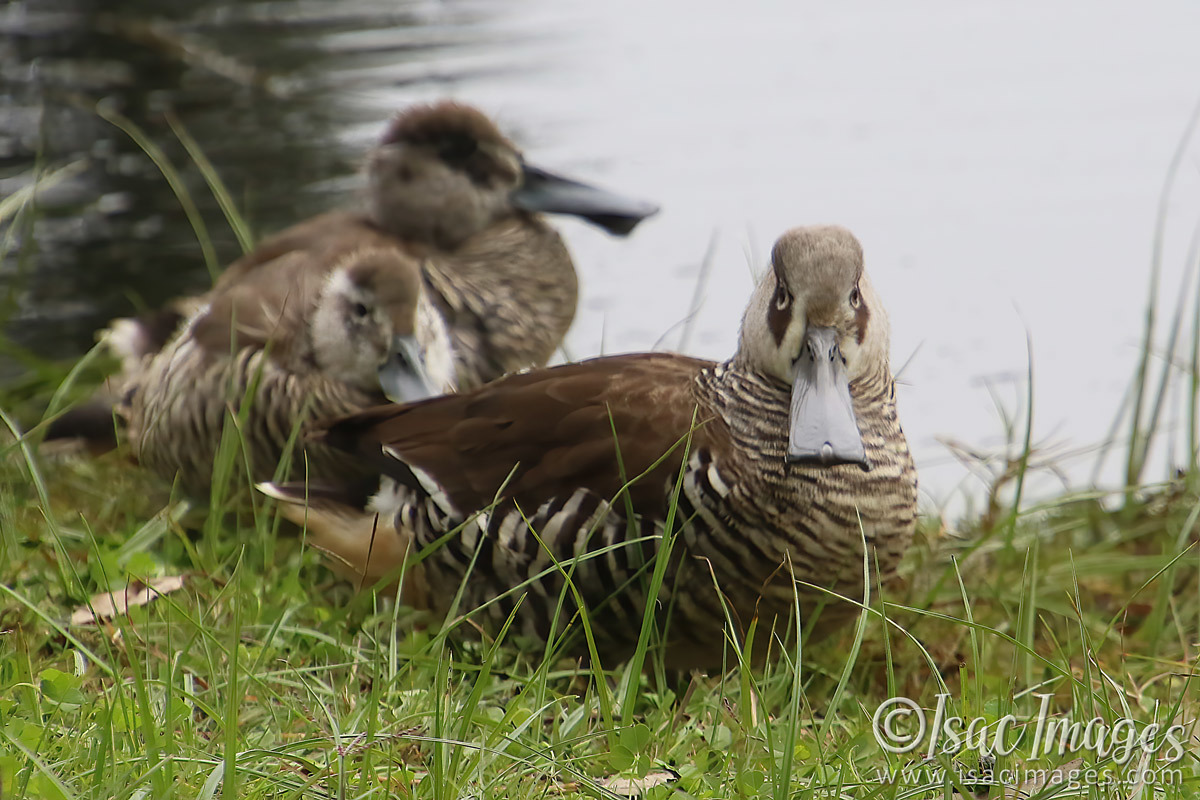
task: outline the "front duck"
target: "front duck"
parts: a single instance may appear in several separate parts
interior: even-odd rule
[[[667,666],[714,667],[734,661],[725,654],[727,618],[738,641],[757,617],[759,644],[794,629],[795,599],[799,597],[803,630],[810,630],[817,608],[826,622],[842,615],[828,591],[857,598],[862,592],[863,541],[886,579],[911,541],[916,517],[916,473],[896,412],[887,316],[864,271],[861,248],[854,235],[839,227],[806,227],[788,231],[774,246],[771,267],[757,285],[743,321],[738,352],[721,365],[667,353],[607,357],[514,375],[471,392],[407,405],[373,408],[334,423],[324,435],[325,442],[357,453],[387,477],[370,504],[388,523],[378,528],[393,537],[411,530],[419,549],[445,539],[422,563],[431,605],[442,613],[463,584],[462,610],[485,606],[477,615],[496,626],[516,608],[517,630],[544,639],[578,623],[576,594],[563,584],[567,573],[586,610],[602,657],[625,658],[638,641],[652,556],[661,551],[669,524],[676,533],[657,606]],[[296,502],[305,488],[267,485],[268,494]]]

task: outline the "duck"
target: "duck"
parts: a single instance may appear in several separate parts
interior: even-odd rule
[[[733,662],[727,643],[743,643],[758,630],[750,657],[761,658],[767,643],[837,628],[857,608],[850,600],[863,597],[864,563],[884,581],[892,577],[915,532],[918,476],[897,413],[895,381],[889,365],[890,318],[866,274],[861,245],[850,231],[835,225],[796,227],[780,236],[744,313],[736,353],[720,364],[670,352],[615,355],[517,373],[460,394],[367,409],[320,426],[318,440],[353,455],[381,480],[368,498],[324,485],[316,512],[332,525],[331,505],[356,503],[379,519],[366,537],[347,531],[346,559],[361,573],[385,574],[385,564],[361,563],[370,539],[383,560],[419,552],[420,593],[435,613],[446,614],[461,586],[461,612],[494,631],[512,616],[512,631],[536,641],[579,641],[579,613],[587,611],[597,653],[621,661],[634,651],[646,612],[648,571],[661,558],[663,581],[653,606],[667,668],[710,669]],[[259,487],[292,516],[302,514],[308,485],[268,481]]]
[[[264,239],[254,250],[235,261],[217,277],[216,290],[238,282],[278,257],[301,251],[317,271],[353,250],[394,246],[420,261],[426,290],[450,332],[458,386],[469,389],[518,369],[545,364],[559,346],[573,321],[578,297],[578,281],[573,261],[560,235],[541,216],[550,213],[578,216],[615,235],[626,235],[659,208],[651,203],[619,195],[530,164],[521,152],[481,110],[463,103],[446,100],[407,107],[392,119],[365,161],[366,187],[359,207],[320,214]]]
[[[138,369],[119,406],[136,461],[195,495],[210,489],[214,465],[226,428],[233,424],[244,438],[250,476],[257,482],[275,476],[281,460],[291,450],[292,475],[342,475],[347,467],[345,455],[315,443],[290,444],[310,420],[345,414],[396,398],[426,397],[456,389],[449,333],[425,292],[418,262],[394,247],[355,250],[321,270],[300,250],[272,260],[233,283],[216,287],[169,344]]]
[[[101,452],[117,446],[111,397],[122,397],[147,385],[149,364],[181,331],[183,323],[215,295],[247,280],[249,286],[265,285],[252,276],[281,259],[300,258],[307,268],[322,276],[340,260],[359,250],[394,248],[418,261],[424,290],[450,336],[456,387],[472,388],[516,370],[545,364],[559,347],[575,316],[579,285],[573,261],[560,235],[545,221],[543,214],[573,214],[614,235],[626,236],[643,220],[659,212],[658,205],[613,193],[532,164],[481,110],[457,101],[443,100],[407,107],[394,116],[365,160],[366,187],[358,205],[317,215],[267,237],[220,273],[210,293],[174,300],[164,308],[140,317],[116,319],[99,337],[122,367],[107,391],[51,423],[46,438],[82,437]]]

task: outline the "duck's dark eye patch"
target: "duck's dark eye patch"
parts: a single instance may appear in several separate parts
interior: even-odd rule
[[[437,149],[438,157],[452,166],[460,167],[478,151],[478,145],[475,139],[469,136],[461,135],[454,135],[445,138],[438,143]]]
[[[779,283],[772,301],[771,307],[768,311],[768,326],[777,345],[782,345],[788,329],[791,323],[791,314],[790,309],[792,302],[792,297],[784,284]]]
[[[478,186],[487,187],[499,179],[498,168],[493,158],[485,151],[479,148],[477,140],[468,136],[451,136],[440,141],[437,147],[438,157],[446,164],[452,168],[466,174],[471,181]]]
[[[782,310],[786,309],[792,302],[791,296],[786,287],[780,284],[777,289],[774,299],[774,304],[777,309]]]
[[[870,312],[866,305],[861,301],[861,295],[858,295],[858,303],[852,303],[855,310],[855,323],[857,331],[856,339],[858,344],[862,345],[866,335],[870,317]],[[857,286],[854,292],[858,293]]]
[[[369,310],[365,304],[361,302],[356,302],[352,310],[354,315],[359,318],[367,317]]]
[[[474,184],[478,186],[487,187],[493,185],[500,177],[493,161],[481,152],[478,152],[464,162],[462,168]]]

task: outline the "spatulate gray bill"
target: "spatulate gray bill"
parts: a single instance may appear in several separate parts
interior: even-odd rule
[[[523,167],[523,184],[511,194],[510,199],[515,206],[533,212],[569,214],[585,219],[615,235],[627,235],[640,221],[658,212],[658,205],[627,197],[556,174],[525,163]]]

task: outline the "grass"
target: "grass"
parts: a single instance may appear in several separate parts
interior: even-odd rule
[[[871,585],[858,620],[840,634],[779,649],[762,669],[739,668],[740,653],[730,649],[728,673],[677,675],[665,670],[646,629],[633,662],[604,669],[558,656],[555,647],[521,648],[506,633],[472,642],[457,635],[470,619],[440,626],[381,592],[356,592],[330,575],[317,554],[257,505],[253,514],[226,514],[237,495],[217,494],[199,534],[185,522],[195,513],[165,485],[131,467],[121,452],[85,459],[37,448],[38,421],[84,395],[98,363],[46,364],[28,356],[28,378],[0,390],[0,443],[0,798],[543,798],[563,795],[704,798],[885,798],[1007,796],[982,784],[981,769],[1018,769],[1027,796],[1190,798],[1200,794],[1194,685],[1200,629],[1199,485],[1193,449],[1178,476],[1160,484],[1144,480],[1149,442],[1162,434],[1154,408],[1179,376],[1152,374],[1150,331],[1132,390],[1129,486],[1071,493],[1033,504],[1022,499],[1025,477],[1036,461],[1029,417],[1034,391],[1032,370],[1024,413],[1006,419],[1013,448],[995,474],[985,511],[958,523],[926,517],[895,585]],[[890,697],[909,697],[929,714],[980,720],[990,740],[1010,713],[1025,726],[1012,754],[922,745],[907,753],[890,753],[876,740],[876,710]],[[1040,708],[1054,721],[1132,724],[1137,735],[1179,723],[1183,752],[1164,774],[1138,782],[1137,771],[1162,765],[1135,748],[1125,762],[1101,746],[1041,755],[1033,750]],[[181,575],[183,588],[93,624],[71,624],[70,617],[106,592]],[[1171,341],[1193,330],[1191,362],[1178,372],[1196,402],[1198,308],[1176,316]],[[1065,795],[1028,770],[1061,767],[1095,770]],[[233,475],[240,443],[232,435],[215,469]],[[210,167],[208,185],[228,199]]]
[[[0,636],[0,781],[6,797],[541,797],[569,792],[612,797],[605,780],[667,774],[671,781],[646,790],[648,796],[784,798],[842,792],[858,797],[952,796],[946,780],[915,773],[899,784],[880,783],[878,774],[907,763],[924,764],[924,752],[897,756],[882,751],[871,734],[874,710],[889,696],[906,695],[930,710],[946,692],[950,713],[996,721],[1008,712],[1031,719],[1046,693],[1056,716],[1187,723],[1196,715],[1192,678],[1199,603],[1195,554],[1196,498],[1184,481],[1143,487],[1136,500],[1109,509],[1098,494],[1069,497],[1021,512],[1004,533],[967,526],[950,535],[927,519],[897,587],[874,587],[867,612],[838,638],[785,651],[763,670],[733,669],[726,675],[669,675],[645,649],[647,670],[618,665],[606,672],[498,639],[464,643],[381,594],[358,593],[332,578],[302,539],[277,532],[270,517],[232,518],[199,536],[181,525],[185,505],[114,453],[97,459],[51,458],[14,445],[0,466]],[[165,575],[184,575],[184,588],[93,626],[66,622],[96,594]],[[1160,797],[1191,797],[1199,784],[1190,754],[1178,766],[1189,787],[1164,786]],[[1008,763],[1054,764],[1056,759],[1032,761],[1030,733]],[[1123,786],[1087,796],[1130,797]],[[930,763],[955,770],[948,755]]]

